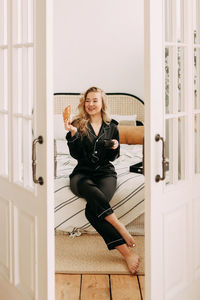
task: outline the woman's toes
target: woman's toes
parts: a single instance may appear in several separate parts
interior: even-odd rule
[[[133,266],[129,268],[132,274],[135,274],[137,272],[138,268],[138,266]]]
[[[130,253],[130,254],[126,259],[127,264],[129,269],[132,274],[135,274],[137,272],[139,265],[140,260],[138,255],[134,254],[135,253]]]
[[[138,271],[139,265],[138,263],[137,265],[136,265],[132,267],[132,271],[135,273]]]

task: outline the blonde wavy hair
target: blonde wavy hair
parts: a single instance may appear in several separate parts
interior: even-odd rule
[[[90,92],[97,92],[101,94],[102,102],[102,108],[101,112],[102,120],[107,124],[109,124],[111,119],[110,118],[108,114],[108,112],[106,100],[106,95],[102,89],[95,87],[91,87],[81,96],[79,105],[78,106],[79,113],[75,116],[73,121],[73,125],[79,128],[81,135],[88,135],[88,125],[90,116],[89,115],[85,110],[85,103],[87,96]]]

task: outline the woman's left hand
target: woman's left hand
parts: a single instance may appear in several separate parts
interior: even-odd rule
[[[116,149],[118,148],[119,144],[119,143],[116,139],[112,139],[112,140],[114,143],[114,144],[111,149],[115,150]]]

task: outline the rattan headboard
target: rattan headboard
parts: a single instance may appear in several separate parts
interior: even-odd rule
[[[137,121],[142,122],[143,125],[144,123],[144,102],[139,98],[133,95],[124,93],[106,93],[107,97],[107,104],[109,109],[109,113],[111,114],[126,115],[131,115],[136,114],[137,116]],[[54,96],[54,114],[61,114],[66,106],[70,104],[72,113],[75,114],[77,113],[77,107],[79,103],[80,97],[80,93],[55,93]]]

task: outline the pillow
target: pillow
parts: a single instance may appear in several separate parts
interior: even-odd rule
[[[120,125],[118,126],[119,132],[119,138],[120,144],[143,144],[144,130],[144,126],[120,126]]]
[[[55,114],[54,117],[54,138],[57,140],[65,140],[67,132],[64,127],[64,123],[62,114]],[[75,114],[71,114],[71,120],[73,119],[74,115]]]
[[[58,140],[54,139],[54,144],[56,155],[64,155],[69,154],[69,148],[67,144],[67,140],[66,139],[62,140]]]
[[[136,121],[137,115],[118,115],[113,114],[109,116],[111,117],[111,118],[116,120],[117,122],[118,120],[119,125],[129,125],[136,126]]]
[[[64,140],[66,136],[67,131],[66,131],[64,127],[64,123],[62,114],[55,114],[54,117],[54,139],[57,140]]]
[[[68,148],[66,139],[64,140],[58,140],[54,139],[54,177],[55,179],[58,175],[57,168],[58,170],[58,163],[63,157],[66,161],[66,159],[67,154],[69,154],[69,148]]]

